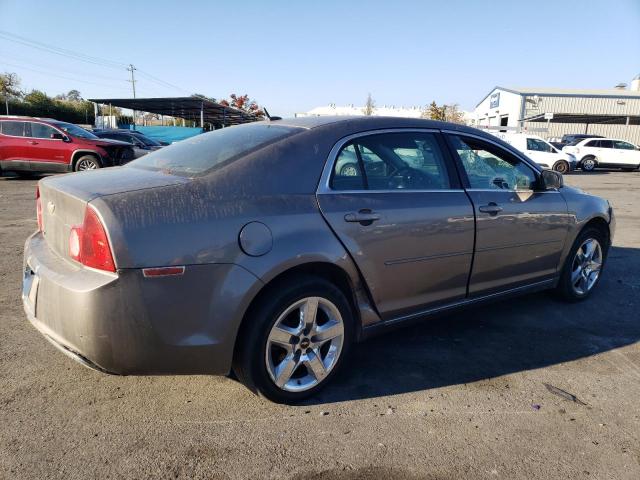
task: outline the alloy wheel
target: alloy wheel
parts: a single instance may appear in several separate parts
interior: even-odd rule
[[[97,169],[97,166],[95,162],[91,160],[86,159],[82,159],[78,162],[77,169],[78,171],[82,171],[89,170]]]
[[[572,264],[571,283],[573,290],[579,295],[586,295],[593,287],[599,277],[602,268],[603,258],[602,249],[600,244],[595,238],[587,238],[577,250]]]
[[[311,389],[321,383],[336,365],[342,351],[344,340],[344,322],[339,310],[331,301],[322,297],[306,297],[290,305],[278,318],[271,329],[267,338],[265,361],[268,374],[277,387],[285,391],[299,392]]]
[[[568,172],[569,171],[569,167],[567,163],[563,161],[561,161],[555,165],[553,169],[557,172],[564,174]]]
[[[341,176],[357,176],[358,172],[357,168],[353,165],[347,165],[342,168],[340,172]]]
[[[594,170],[595,166],[595,162],[593,159],[589,158],[585,160],[583,160],[582,165],[582,169],[586,171],[590,171]]]

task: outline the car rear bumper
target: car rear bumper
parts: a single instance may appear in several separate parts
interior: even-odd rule
[[[262,285],[257,278],[241,267],[231,264],[188,265],[183,276],[145,278],[140,269],[125,269],[113,274],[82,267],[61,257],[49,249],[42,234],[36,233],[25,242],[22,301],[29,321],[50,341],[65,353],[89,367],[115,374],[227,374],[230,370],[236,334],[249,301]]]

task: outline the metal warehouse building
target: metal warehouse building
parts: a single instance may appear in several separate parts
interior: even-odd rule
[[[585,133],[627,140],[640,145],[640,74],[633,79],[629,90],[622,85],[618,88],[605,90],[568,90],[549,88],[511,88],[495,87],[476,107],[471,117],[471,122],[475,127],[496,130],[532,131],[544,138],[557,137],[572,133]]]

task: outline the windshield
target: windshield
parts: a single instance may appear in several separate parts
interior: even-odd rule
[[[276,141],[302,131],[302,128],[281,126],[272,124],[248,124],[239,126],[229,127],[192,137],[158,150],[129,163],[126,167],[135,167],[156,170],[161,170],[174,174],[188,176],[195,176],[227,164],[251,152]]]
[[[160,146],[162,145],[158,142],[150,138],[140,134],[133,134],[137,139],[147,146]]]
[[[89,139],[98,139],[98,137],[84,129],[73,124],[59,122],[61,123],[55,123],[54,125],[68,134],[74,137]]]

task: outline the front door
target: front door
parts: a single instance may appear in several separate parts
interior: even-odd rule
[[[26,140],[29,147],[25,150],[28,152],[32,170],[37,171],[48,172],[67,171],[69,163],[69,149],[66,143],[61,139],[51,137],[56,134],[61,135],[63,133],[48,125],[37,122],[29,122],[29,126]]]
[[[435,305],[464,298],[472,259],[474,235],[474,217],[472,205],[457,179],[452,161],[439,133],[427,131],[404,131],[363,134],[343,142],[334,149],[331,168],[326,170],[317,197],[323,214],[356,263],[365,280],[380,314],[386,319],[403,315]]]
[[[469,295],[475,296],[550,279],[557,274],[560,257],[567,234],[569,217],[565,200],[558,191],[538,191],[538,172],[523,160],[495,143],[472,136],[455,134],[448,137],[453,148],[457,152],[459,164],[465,176],[467,191],[474,205],[477,222],[475,257],[469,284]]]

